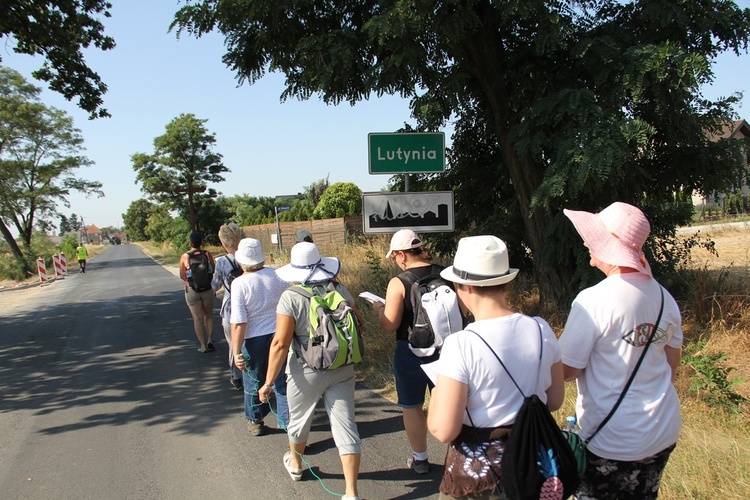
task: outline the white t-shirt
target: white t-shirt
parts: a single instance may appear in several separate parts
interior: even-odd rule
[[[563,364],[583,370],[577,381],[578,391],[576,410],[583,438],[590,436],[614,406],[642,353],[659,312],[660,302],[660,285],[654,279],[639,273],[627,273],[610,276],[598,284],[583,291],[575,299],[560,341]],[[664,307],[659,329],[624,399],[610,420],[587,446],[596,455],[613,460],[636,461],[653,455],[678,441],[681,424],[678,396],[671,380],[671,369],[666,360],[665,346],[680,348],[683,340],[680,311],[673,297],[664,289]]]
[[[470,329],[483,337],[503,362],[514,379],[526,396],[536,393],[544,403],[547,399],[545,391],[551,386],[551,366],[560,360],[560,350],[555,336],[548,324],[542,318],[533,318],[517,313],[508,316],[479,321],[469,324],[465,330],[452,334],[445,339],[438,362],[437,373],[468,385],[468,395],[467,408],[476,427],[489,428],[512,424],[523,402],[523,397],[505,370],[490,350]],[[471,425],[468,416],[463,414],[464,424]],[[542,329],[543,349],[540,344],[540,324]],[[540,362],[540,348],[542,348],[542,358]]]
[[[246,273],[234,280],[232,284],[230,321],[232,324],[243,323],[248,323],[245,339],[274,333],[276,329],[276,307],[283,292],[288,288],[288,284],[279,278],[272,268],[265,267],[257,271],[250,273]]]

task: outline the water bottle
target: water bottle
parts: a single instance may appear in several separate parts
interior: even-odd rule
[[[576,417],[574,416],[567,416],[566,418],[566,422],[563,428],[564,431],[575,433],[577,432],[576,427]]]
[[[188,268],[185,273],[188,283],[191,283],[192,281],[192,273],[191,269]]]

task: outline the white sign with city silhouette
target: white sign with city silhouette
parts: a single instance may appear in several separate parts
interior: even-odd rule
[[[449,191],[389,193],[383,192],[363,194],[363,230],[365,234],[393,233],[403,228],[408,228],[418,232],[452,232],[454,228],[454,206],[453,193]]]

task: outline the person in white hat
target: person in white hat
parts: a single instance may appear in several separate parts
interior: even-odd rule
[[[564,214],[570,219],[590,253],[590,265],[605,274],[606,278],[598,284],[580,292],[574,301],[560,341],[566,380],[575,380],[578,388],[576,407],[581,437],[588,439],[612,410],[645,351],[632,383],[613,415],[588,444],[588,468],[578,488],[578,497],[656,499],[662,472],[679,436],[681,420],[678,396],[672,382],[676,370],[680,363],[683,336],[680,311],[674,299],[654,278],[643,251],[643,246],[650,232],[650,224],[641,210],[630,204],[615,202],[598,213],[564,210]]]
[[[288,285],[276,275],[274,269],[265,267],[265,260],[260,241],[252,238],[241,239],[234,255],[236,261],[242,268],[244,273],[233,281],[230,300],[230,321],[232,328],[232,349],[235,365],[243,374],[244,397],[246,425],[252,435],[259,436],[266,434],[268,430],[263,418],[272,410],[269,401],[261,402],[258,392],[265,380],[268,365],[269,349],[276,330],[276,307],[282,294]],[[276,380],[272,381],[276,398],[276,412],[277,428],[284,430],[289,424],[289,412],[287,403],[285,374],[281,370]]]
[[[329,418],[332,434],[341,460],[346,490],[342,498],[348,500],[359,499],[357,485],[361,456],[361,442],[355,419],[355,373],[353,364],[343,365],[332,370],[317,371],[306,364],[299,350],[306,346],[309,335],[309,299],[289,289],[282,295],[277,307],[276,334],[271,345],[268,369],[265,378],[266,383],[260,390],[261,401],[265,401],[286,361],[288,399],[290,411],[290,423],[287,430],[290,450],[283,455],[282,464],[294,482],[301,480],[303,473],[303,455],[308,439],[315,408],[320,400],[324,402]],[[299,283],[312,288],[314,293],[324,296],[331,285],[348,301],[362,326],[361,318],[353,298],[346,288],[335,280],[340,270],[340,261],[332,257],[322,257],[316,244],[308,242],[299,242],[291,249],[291,263],[276,270],[277,275],[288,284]]]
[[[427,421],[430,432],[442,443],[451,443],[446,459],[445,472],[440,488],[440,498],[497,498],[490,495],[496,483],[495,476],[502,476],[499,463],[509,431],[523,402],[523,395],[511,380],[511,376],[526,395],[537,394],[552,412],[560,407],[564,398],[563,370],[555,334],[543,319],[530,317],[512,310],[507,301],[508,285],[517,275],[518,269],[510,268],[507,247],[502,240],[494,236],[484,235],[461,238],[452,266],[442,271],[441,275],[454,283],[460,304],[473,315],[474,321],[463,330],[446,337],[436,368],[436,384],[430,399]],[[478,456],[488,466],[478,469],[473,465]],[[501,359],[507,368],[507,373],[495,356]],[[477,442],[477,430],[482,443]],[[495,464],[486,461],[487,457]]]
[[[408,335],[414,321],[414,313],[411,303],[410,289],[417,280],[441,272],[445,267],[432,264],[422,241],[416,233],[409,229],[401,229],[392,236],[389,250],[386,255],[386,259],[392,259],[403,272],[390,280],[387,289],[385,302],[374,302],[373,307],[378,319],[379,326],[386,332],[394,332],[396,337],[396,347],[394,357],[394,373],[398,405],[402,410],[402,415],[406,436],[413,451],[406,464],[417,474],[426,474],[430,471],[427,449],[427,427],[425,414],[423,409],[426,391],[432,389],[433,384],[421,369],[421,365],[435,361],[439,356],[439,351],[427,357],[419,357],[409,348]]]

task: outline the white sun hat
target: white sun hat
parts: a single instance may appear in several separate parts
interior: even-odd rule
[[[481,235],[462,238],[459,242],[452,266],[448,267],[441,272],[441,277],[456,283],[478,286],[490,286],[503,284],[511,281],[518,275],[518,269],[510,268],[507,246],[501,239],[491,235]]]
[[[245,238],[239,241],[237,252],[234,254],[236,262],[242,265],[252,266],[263,263],[265,259],[260,241],[253,238]]]
[[[615,202],[596,214],[584,211],[564,210],[564,214],[570,219],[592,254],[601,261],[607,264],[635,269],[644,274],[652,276],[651,269],[642,250],[644,244],[650,233],[650,224],[641,210],[634,206],[623,202]]]
[[[337,258],[329,257],[321,257],[318,247],[314,243],[306,242],[302,242],[295,244],[291,251],[291,263],[275,270],[277,274],[283,281],[291,283],[313,283],[331,280],[337,276],[340,270],[340,263]]]

